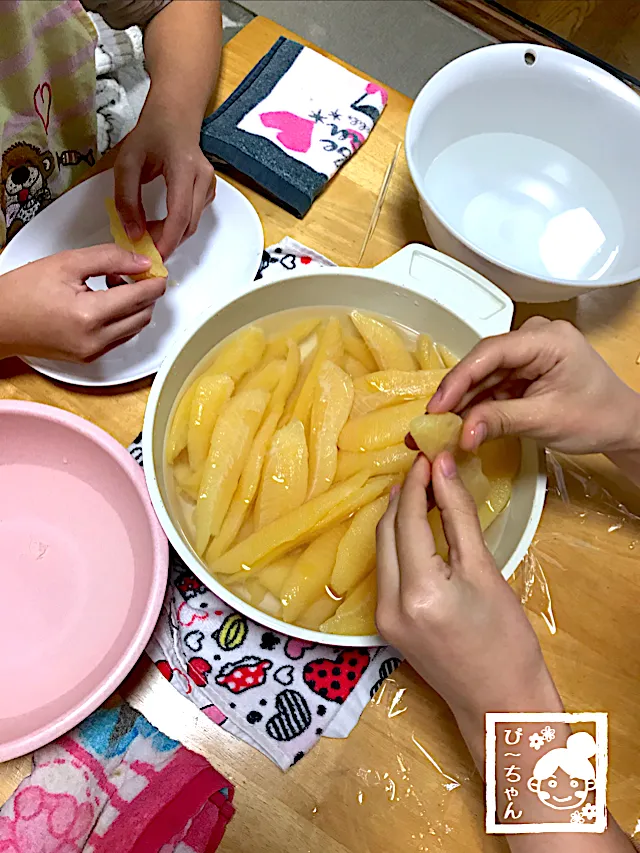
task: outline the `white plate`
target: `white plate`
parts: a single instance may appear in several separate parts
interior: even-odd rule
[[[226,301],[231,301],[251,289],[262,256],[264,237],[258,214],[248,200],[230,184],[218,176],[215,201],[203,213],[197,232],[176,251],[167,262],[170,284],[165,295],[155,307],[152,322],[139,335],[90,364],[84,365],[37,359],[24,359],[36,370],[57,380],[81,386],[103,386],[127,383],[157,372],[177,333],[187,326],[214,301],[219,302],[221,290]],[[113,171],[108,171],[86,181],[58,199],[21,230],[0,256],[0,274],[27,263],[63,250],[79,248],[112,241],[103,199],[113,195]],[[165,185],[160,177],[143,188],[143,200],[148,220],[161,219],[166,215]],[[89,285],[95,289],[107,287],[103,277],[89,279]]]

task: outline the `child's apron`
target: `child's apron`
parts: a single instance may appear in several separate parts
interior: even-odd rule
[[[78,0],[1,0],[0,12],[0,248],[42,209],[63,192],[96,160],[95,79],[95,55],[96,33],[91,21]]]

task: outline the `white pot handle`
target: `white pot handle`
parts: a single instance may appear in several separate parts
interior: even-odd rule
[[[514,311],[514,303],[504,292],[478,273],[450,257],[421,244],[414,243],[407,246],[375,267],[373,271],[382,273],[396,285],[408,287],[420,293],[454,313],[484,337],[509,331]]]

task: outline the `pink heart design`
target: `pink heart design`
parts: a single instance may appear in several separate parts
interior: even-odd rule
[[[315,648],[315,643],[309,641],[290,638],[285,645],[285,655],[290,659],[296,660],[301,658],[304,654],[305,650]]]
[[[387,104],[388,98],[388,94],[387,90],[377,84],[373,82],[369,82],[366,87],[367,94],[373,95],[379,92],[382,102],[383,106]]]
[[[33,98],[34,108],[42,123],[46,132],[48,132],[52,94],[51,85],[46,81],[35,88]]]
[[[311,139],[314,122],[286,111],[278,111],[261,114],[260,118],[264,126],[280,130],[276,138],[284,147],[292,151],[307,152],[311,145]]]

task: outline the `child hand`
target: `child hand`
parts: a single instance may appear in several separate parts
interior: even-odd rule
[[[181,242],[194,234],[204,209],[212,200],[215,193],[215,171],[203,154],[199,145],[199,124],[195,134],[177,114],[170,115],[151,99],[147,100],[138,124],[123,142],[114,165],[116,206],[129,237],[135,240],[141,236],[145,227],[145,216],[141,196],[141,186],[163,174],[167,188],[167,205],[168,213],[155,244],[164,260],[169,257]]]
[[[432,484],[435,500],[442,513],[443,527],[451,551],[448,563],[436,554],[434,540],[427,518],[427,490],[431,473],[428,460],[420,453],[399,492],[393,495],[388,508],[377,528],[378,599],[376,621],[381,635],[404,654],[410,664],[446,701],[457,717],[482,725],[486,711],[562,710],[535,634],[516,595],[500,573],[485,545],[473,500],[459,479],[453,457],[445,452],[435,459]]]
[[[621,381],[575,327],[566,322],[535,317],[527,321],[520,330],[483,340],[447,375],[426,409],[432,414],[451,411],[463,414],[465,421],[461,441],[462,449],[474,451],[484,440],[506,435],[519,435],[535,439],[554,449],[569,453],[610,452],[640,448],[640,396]]]
[[[148,258],[130,253],[113,244],[62,252],[24,266],[0,276],[0,356],[20,355],[60,360],[87,362],[137,334],[150,322],[155,301],[165,292],[166,279],[150,279],[104,291],[93,291],[85,283],[87,277],[101,275],[128,275],[143,272],[150,267]]]

